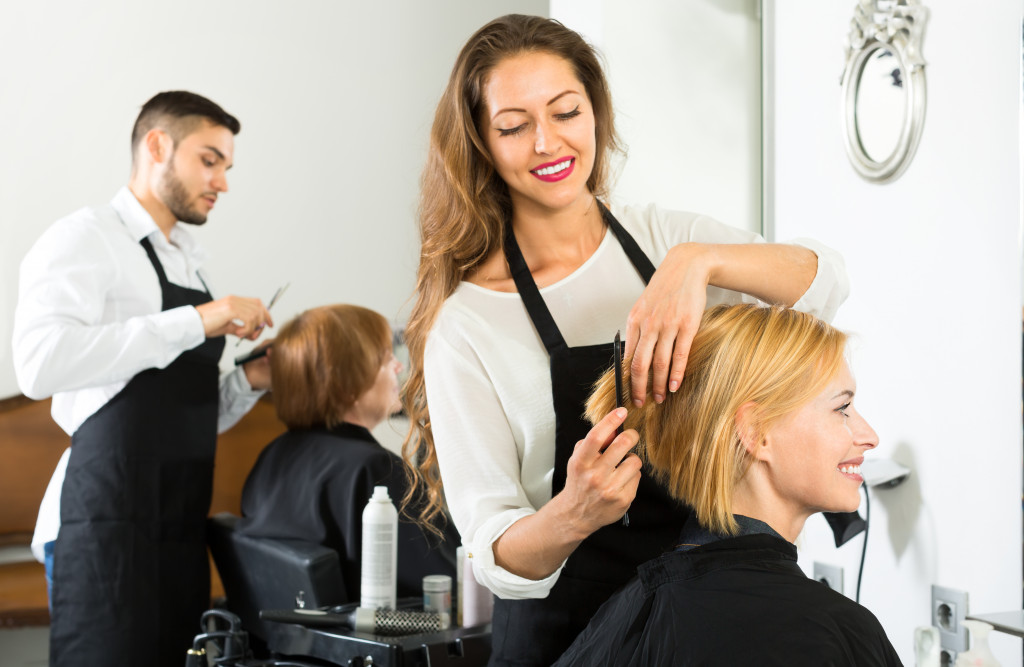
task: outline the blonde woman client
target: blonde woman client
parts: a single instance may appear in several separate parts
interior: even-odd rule
[[[797,564],[796,539],[810,515],[820,511],[854,511],[860,503],[860,466],[866,453],[877,445],[876,434],[854,406],[855,383],[843,354],[847,336],[811,315],[782,308],[743,305],[716,307],[706,312],[692,345],[681,388],[660,405],[650,403],[629,413],[624,426],[639,431],[641,454],[674,498],[694,509],[672,551],[639,567],[639,576],[604,606],[557,665],[614,665],[846,665],[852,667],[900,665],[900,660],[872,612],[804,575]],[[614,380],[610,371],[602,378],[588,404],[588,417],[598,423],[615,405]]]
[[[619,471],[597,463],[621,419],[613,412],[593,432],[581,416],[589,387],[612,361],[612,339],[619,328],[634,360],[631,401],[661,403],[682,381],[687,348],[706,305],[756,299],[793,306],[829,319],[847,295],[842,259],[818,244],[776,245],[698,214],[612,204],[606,197],[611,155],[618,149],[609,90],[595,51],[576,33],[547,18],[513,15],[494,20],[475,33],[459,54],[435,115],[420,201],[421,251],[416,303],[407,329],[411,367],[406,406],[414,427],[405,451],[430,486],[435,510],[442,502],[441,482],[456,525],[471,554],[477,579],[495,593],[492,664],[551,665],[609,595],[634,574],[635,566],[670,548],[686,516],[633,460]],[[624,436],[606,452],[621,459],[632,443]],[[629,526],[620,521],[629,507]]]

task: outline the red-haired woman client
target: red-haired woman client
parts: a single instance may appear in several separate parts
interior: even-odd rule
[[[376,485],[385,485],[395,505],[399,506],[408,488],[402,459],[379,444],[370,431],[400,409],[398,374],[402,368],[392,351],[392,333],[385,318],[372,310],[352,305],[333,305],[309,309],[282,326],[270,354],[274,404],[279,417],[289,430],[269,444],[261,453],[244,486],[239,531],[254,536],[303,539],[330,547],[339,553],[348,600],[360,599],[361,514]],[[400,514],[399,529],[397,596],[421,596],[423,576],[433,574],[455,575],[455,551],[460,539],[451,524],[435,525],[441,538]]]
[[[640,434],[640,453],[675,499],[693,509],[673,550],[638,567],[638,576],[604,605],[557,665],[616,665],[844,665],[858,667],[901,664],[881,625],[869,610],[805,575],[798,565],[795,542],[808,516],[821,511],[854,511],[860,503],[860,466],[866,453],[878,445],[876,434],[854,406],[855,383],[843,354],[847,336],[812,315],[781,307],[717,306],[706,311],[691,347],[682,386],[662,403],[630,409],[624,425]],[[588,418],[597,422],[616,406],[612,371],[601,377],[588,403]]]

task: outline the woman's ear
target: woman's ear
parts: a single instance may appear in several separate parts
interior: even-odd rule
[[[764,459],[765,439],[759,430],[758,419],[758,406],[754,401],[749,401],[740,406],[735,417],[735,426],[737,435],[747,454],[754,460],[760,460]]]

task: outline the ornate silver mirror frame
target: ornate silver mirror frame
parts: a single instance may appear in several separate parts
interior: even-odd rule
[[[918,146],[924,122],[926,102],[925,62],[920,52],[928,10],[916,0],[859,0],[851,24],[846,62],[842,78],[842,117],[846,151],[855,170],[869,182],[885,183],[897,179],[908,166]],[[884,84],[878,76],[865,76],[866,71],[879,75],[879,62],[891,56],[893,61],[885,61]],[[877,90],[880,85],[888,86],[889,92]]]

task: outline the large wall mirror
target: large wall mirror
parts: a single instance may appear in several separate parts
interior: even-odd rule
[[[916,0],[861,0],[856,7],[850,30],[846,64],[842,79],[842,116],[845,145],[850,161],[859,175],[872,182],[885,183],[897,179],[908,167],[916,150],[924,124],[926,101],[925,62],[921,54],[921,45],[928,13]]]

